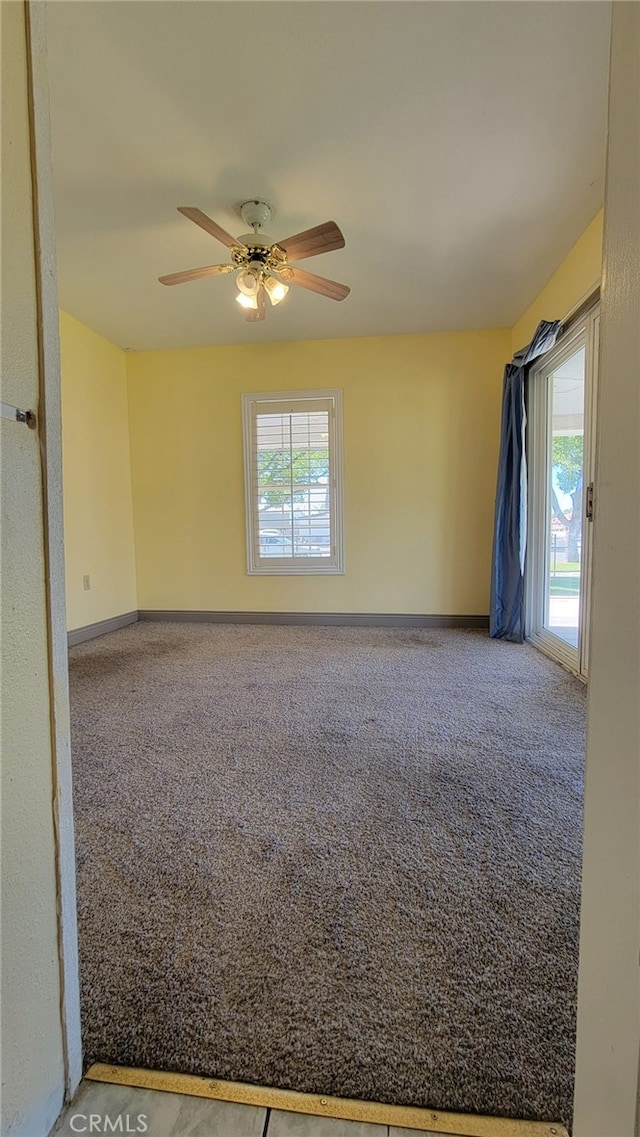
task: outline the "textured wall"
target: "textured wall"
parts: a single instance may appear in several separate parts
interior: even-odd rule
[[[588,731],[575,1121],[575,1137],[637,1137],[640,1120],[637,1095],[640,1046],[640,994],[638,978],[640,923],[638,879],[640,860],[640,476],[640,139],[640,5],[620,2],[613,5],[609,134],[606,190],[597,463],[589,685]]]
[[[396,613],[487,614],[489,602],[489,574],[503,365],[511,350],[508,330],[133,353],[128,356],[132,468],[139,608]],[[345,572],[344,576],[260,577],[246,575],[241,406],[242,392],[324,388],[342,388],[344,403]]]
[[[137,609],[127,394],[126,357],[125,353],[66,313],[60,312],[63,435],[64,515],[67,615],[68,627],[73,629]],[[83,584],[84,575],[89,575],[91,587],[85,591]]]
[[[2,768],[2,1132],[9,1137],[45,1137],[60,1110],[64,1089],[52,807],[53,790],[41,472],[37,433],[4,419],[0,422],[2,450]],[[24,14],[21,3],[0,3],[2,42],[2,400],[35,409],[38,397],[38,356]]]

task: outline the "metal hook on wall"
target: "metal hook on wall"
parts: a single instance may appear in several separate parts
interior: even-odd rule
[[[30,410],[22,410],[8,403],[0,402],[1,412],[1,417],[26,424],[31,429],[35,429],[37,424],[36,414]]]

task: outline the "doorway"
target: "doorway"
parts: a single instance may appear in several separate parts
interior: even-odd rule
[[[590,581],[594,483],[595,427],[599,309],[597,304],[572,325],[532,372],[529,394],[529,421],[531,472],[529,487],[530,540],[526,579],[527,611],[527,636],[538,647],[584,680],[588,675]]]

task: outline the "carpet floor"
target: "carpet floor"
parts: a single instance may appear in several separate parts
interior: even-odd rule
[[[578,943],[585,690],[576,679],[529,647],[496,642],[474,631],[140,623],[71,649],[70,663],[84,1058],[386,1102],[570,1123],[572,1103]]]

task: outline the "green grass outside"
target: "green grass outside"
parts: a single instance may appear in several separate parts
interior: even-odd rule
[[[549,592],[550,596],[577,596],[580,592],[580,575],[559,577],[550,577],[549,586]]]

